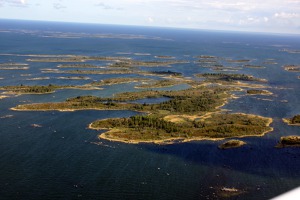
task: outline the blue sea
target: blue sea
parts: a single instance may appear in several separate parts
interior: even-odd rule
[[[281,119],[300,114],[300,73],[284,71],[283,66],[289,64],[300,65],[300,35],[291,35],[233,32],[126,26],[8,20],[0,20],[0,63],[19,63],[28,64],[28,69],[0,69],[0,86],[11,85],[46,85],[51,84],[64,85],[83,85],[92,81],[115,77],[135,76],[134,74],[122,75],[84,75],[88,80],[71,80],[59,79],[60,76],[78,76],[67,74],[42,73],[43,69],[56,69],[59,63],[31,62],[27,60],[42,55],[76,55],[126,57],[137,60],[157,60],[157,56],[171,56],[178,60],[186,60],[186,63],[156,68],[141,67],[141,70],[169,70],[181,73],[185,76],[196,80],[195,73],[215,72],[197,62],[197,56],[208,55],[219,57],[221,63],[230,60],[248,59],[251,65],[261,65],[266,68],[255,68],[239,67],[244,63],[230,63],[230,67],[235,67],[240,70],[231,73],[242,73],[269,80],[265,85],[273,96],[242,96],[237,99],[231,99],[223,108],[233,112],[241,112],[274,118],[271,126],[275,130],[262,137],[248,137],[241,139],[249,144],[237,149],[221,150],[216,147],[224,141],[197,141],[167,145],[143,144],[127,144],[102,140],[97,137],[102,132],[87,129],[89,123],[99,119],[134,116],[140,113],[132,111],[97,111],[93,110],[70,112],[18,112],[9,109],[20,104],[46,102],[58,102],[81,95],[92,95],[111,98],[114,94],[126,91],[137,91],[134,83],[107,86],[100,90],[59,90],[52,94],[36,95],[14,95],[0,94],[9,97],[0,99],[0,199],[150,199],[172,200],[187,199],[269,199],[300,186],[300,148],[274,148],[282,135],[300,135],[300,127],[286,125]],[[229,197],[219,196],[219,190],[224,187],[242,190],[242,194]],[[91,64],[108,65],[110,61],[90,61]],[[170,88],[174,90],[188,88],[187,84]],[[144,99],[148,103],[162,100]],[[42,126],[34,128],[31,124],[38,124]]]

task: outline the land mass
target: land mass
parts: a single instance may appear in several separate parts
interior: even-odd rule
[[[283,121],[289,125],[300,126],[300,114],[298,115],[296,115],[291,118],[283,118]]]
[[[46,111],[51,110],[70,111],[88,109],[111,110],[133,110],[149,114],[141,116],[141,115],[124,118],[98,120],[90,124],[88,128],[99,130],[104,129],[108,131],[98,137],[113,141],[132,143],[148,142],[153,143],[171,143],[177,141],[185,141],[209,139],[216,140],[233,137],[256,136],[260,136],[268,132],[274,130],[269,126],[273,119],[239,113],[230,114],[221,112],[220,107],[226,103],[227,99],[231,96],[229,93],[232,89],[224,87],[205,87],[201,86],[196,87],[177,91],[160,91],[152,90],[137,92],[129,92],[117,94],[112,98],[105,98],[90,96],[81,96],[69,99],[65,102],[51,103],[28,104],[16,106],[13,110],[26,111],[38,111],[42,110]],[[141,104],[131,103],[127,101],[145,98],[154,98],[157,97],[170,97],[169,101],[153,104]],[[175,120],[177,115],[181,120]],[[187,116],[181,119],[180,116]]]
[[[237,148],[242,146],[246,144],[244,141],[238,140],[231,140],[227,141],[218,146],[220,149],[224,149]]]
[[[279,142],[276,146],[277,148],[290,147],[300,147],[300,136],[283,136],[285,137],[281,137]]]
[[[284,70],[291,72],[300,72],[300,65],[285,65],[284,68]]]

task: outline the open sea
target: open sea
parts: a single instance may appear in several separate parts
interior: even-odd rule
[[[58,102],[81,95],[92,95],[110,98],[113,94],[128,91],[136,91],[135,83],[106,86],[101,90],[59,90],[52,94],[36,95],[10,95],[6,98],[0,99],[0,199],[139,199],[143,200],[216,199],[269,199],[300,186],[300,148],[274,148],[282,135],[300,135],[300,127],[287,125],[281,120],[300,113],[300,73],[284,71],[283,66],[289,64],[300,65],[300,35],[290,35],[246,33],[200,30],[193,30],[124,26],[66,23],[0,20],[0,63],[19,63],[28,64],[28,69],[4,69],[0,67],[0,86],[13,85],[46,85],[51,84],[64,85],[82,85],[92,81],[115,77],[129,77],[135,75],[83,75],[89,80],[67,80],[57,79],[63,74],[41,73],[43,69],[57,69],[58,62],[31,62],[27,60],[38,55],[76,55],[126,57],[137,60],[157,60],[156,56],[171,56],[178,60],[185,60],[189,63],[171,65],[167,67],[152,68],[140,67],[144,70],[170,70],[182,73],[186,77],[195,78],[194,73],[213,73],[212,69],[196,62],[196,56],[211,55],[220,58],[220,63],[230,60],[248,59],[251,65],[260,65],[266,68],[256,68],[238,67],[244,63],[230,63],[231,67],[237,67],[238,71],[229,73],[244,73],[269,80],[265,84],[273,96],[242,96],[237,99],[231,99],[223,108],[235,112],[241,112],[274,118],[271,126],[275,130],[262,137],[248,137],[241,139],[249,144],[240,148],[223,150],[217,148],[222,141],[198,141],[166,145],[144,144],[128,144],[99,140],[97,136],[102,132],[87,129],[88,124],[98,119],[127,117],[139,114],[133,111],[96,111],[92,110],[71,112],[17,112],[9,109],[23,103]],[[218,194],[222,187],[240,189],[245,193],[235,196],[225,197]],[[111,61],[89,61],[90,64],[107,65]],[[187,88],[187,84],[170,88],[175,90]],[[34,128],[31,124],[38,124],[42,127]],[[148,103],[158,100],[144,99]],[[65,73],[64,76],[78,76]]]

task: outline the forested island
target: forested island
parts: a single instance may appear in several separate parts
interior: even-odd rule
[[[49,85],[42,86],[44,85],[36,85],[30,86],[26,85],[12,86],[4,86],[0,87],[0,90],[4,90],[8,92],[6,93],[19,94],[43,94],[52,93],[60,89],[75,89],[90,90],[101,89],[101,88],[89,86],[83,86],[65,85],[55,85],[49,84]]]
[[[208,139],[216,140],[233,137],[256,136],[260,136],[272,130],[269,126],[273,119],[253,115],[249,115],[238,113],[231,114],[222,112],[219,107],[225,104],[230,95],[231,88],[221,87],[208,87],[200,86],[188,89],[175,91],[163,91],[151,90],[136,92],[128,92],[117,94],[112,98],[105,98],[90,96],[82,96],[71,98],[64,102],[51,103],[26,104],[17,106],[12,110],[25,111],[45,111],[52,110],[69,111],[90,109],[107,110],[132,110],[147,113],[147,115],[137,116],[133,116],[129,118],[124,118],[97,120],[89,125],[90,128],[99,130],[104,129],[109,130],[98,137],[114,141],[133,143],[145,142],[166,143],[177,141],[184,141]],[[131,103],[127,101],[154,97],[169,97],[169,101],[153,104],[143,104]]]
[[[236,113],[230,113],[220,108],[233,98],[232,91],[244,91],[242,87],[248,88],[246,94],[261,95],[268,95],[273,94],[266,90],[259,90],[253,88],[265,88],[261,84],[267,80],[256,78],[252,75],[233,73],[209,73],[195,74],[195,78],[202,78],[206,80],[196,80],[191,77],[184,77],[181,72],[170,70],[144,70],[143,67],[156,67],[160,66],[167,67],[176,64],[189,63],[184,60],[176,60],[168,56],[156,56],[159,60],[135,60],[125,57],[113,57],[66,55],[46,55],[40,56],[34,55],[26,61],[31,62],[58,62],[57,69],[47,68],[40,71],[44,73],[69,74],[80,74],[80,76],[70,77],[56,77],[60,79],[88,80],[81,74],[96,75],[119,75],[123,77],[108,78],[97,80],[81,85],[33,85],[1,86],[0,90],[4,90],[8,93],[21,94],[41,94],[52,93],[59,89],[82,89],[87,90],[102,89],[98,87],[118,84],[135,83],[136,92],[125,92],[115,94],[111,97],[81,96],[70,98],[63,102],[36,103],[19,105],[11,109],[17,111],[48,111],[52,110],[69,111],[93,109],[98,110],[132,110],[141,114],[127,118],[121,118],[97,120],[90,124],[88,128],[99,130],[107,130],[98,137],[109,140],[131,143],[149,142],[154,143],[171,143],[179,141],[204,140],[202,139],[217,140],[250,136],[261,136],[273,130],[270,126],[272,119],[250,114]],[[241,68],[236,66],[225,67],[217,62],[222,58],[208,55],[196,56],[200,62],[213,63],[217,63],[210,66],[213,70],[237,70]],[[220,145],[221,149],[233,148],[243,145],[243,141],[235,140],[230,140]],[[167,99],[163,102],[150,104],[144,103],[137,103],[133,101],[162,97]],[[185,83],[189,89],[175,90],[160,90],[155,88],[170,87]],[[223,58],[228,63],[246,63],[251,61],[247,59],[230,60]],[[103,65],[86,62],[89,61],[101,61],[110,62]],[[43,80],[49,77],[39,77],[28,80]],[[61,70],[64,68],[72,68],[69,70]],[[129,75],[128,78],[122,75]]]

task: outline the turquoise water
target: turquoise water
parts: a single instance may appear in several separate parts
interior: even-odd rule
[[[0,117],[10,115],[10,118],[0,118],[0,199],[207,199],[223,199],[216,194],[220,187],[233,187],[244,190],[246,193],[227,199],[267,199],[292,189],[300,185],[300,172],[298,168],[300,161],[300,153],[298,148],[277,149],[273,148],[282,135],[300,135],[300,127],[288,126],[282,122],[281,118],[300,114],[300,80],[296,78],[300,73],[285,72],[281,67],[286,64],[300,64],[299,54],[293,54],[281,50],[286,49],[300,50],[300,36],[286,35],[271,35],[154,28],[76,24],[49,23],[1,20],[0,29],[10,32],[0,32],[0,63],[13,62],[28,63],[29,70],[0,70],[0,85],[70,84],[74,85],[88,83],[92,81],[115,77],[120,75],[86,75],[90,80],[65,80],[57,79],[62,74],[41,74],[41,68],[55,68],[59,63],[35,63],[26,61],[30,54],[64,54],[110,56],[124,56],[140,60],[154,60],[156,55],[166,55],[189,61],[189,63],[162,67],[158,70],[169,70],[180,72],[185,76],[194,78],[194,74],[213,71],[194,62],[197,55],[212,55],[228,59],[251,59],[250,64],[263,65],[264,69],[244,68],[237,73],[249,74],[269,80],[266,84],[274,95],[269,97],[246,96],[229,102],[224,108],[237,112],[251,113],[274,118],[272,125],[274,131],[258,138],[254,137],[243,138],[249,144],[241,148],[222,151],[216,147],[222,142],[200,141],[162,146],[150,144],[142,144],[136,145],[110,142],[98,139],[97,135],[102,132],[87,129],[88,124],[97,119],[132,116],[140,113],[128,111],[24,112],[16,112],[9,109],[19,104],[33,102],[57,102],[80,95],[91,95],[109,97],[116,93],[127,91],[136,91],[135,84],[127,84],[107,86],[100,90],[87,91],[79,90],[59,90],[53,94],[13,96],[0,100]],[[53,36],[59,33],[79,34],[80,38],[57,38],[44,36]],[[25,79],[44,76],[50,79],[31,81]],[[97,38],[95,34],[110,34],[110,38]],[[278,64],[262,64],[268,59],[273,59]],[[30,124],[41,124],[41,128],[33,128]],[[187,88],[184,84],[171,89]],[[94,62],[102,66],[108,62]],[[120,38],[120,34],[127,34],[125,38]],[[149,67],[149,71],[159,69]],[[241,65],[237,63],[230,63],[234,66]],[[67,74],[63,76],[78,76]],[[25,74],[32,74],[28,78]]]

